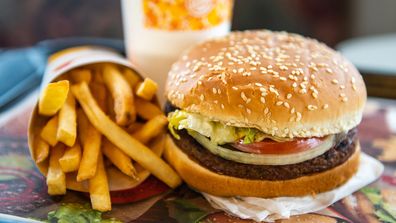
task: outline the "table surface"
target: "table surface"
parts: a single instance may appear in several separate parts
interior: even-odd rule
[[[396,216],[391,217],[392,210],[394,215],[396,211],[396,100],[389,100],[374,98],[370,98],[366,106],[362,123],[358,127],[360,140],[363,151],[381,161],[385,166],[385,170],[382,176],[363,190],[358,191],[325,209],[315,213],[292,217],[289,221],[278,221],[283,222],[369,222],[394,221]],[[38,171],[30,157],[28,150],[26,133],[29,116],[33,106],[31,103],[20,108],[16,112],[0,125],[0,213],[17,216],[38,219],[46,219],[48,212],[57,209],[60,204],[71,203],[78,203],[89,204],[89,199],[81,193],[69,191],[66,196],[60,196],[52,197],[47,195],[47,189],[44,178]],[[112,217],[127,222],[178,222],[195,222],[191,219],[201,218],[203,222],[252,222],[235,218],[220,211],[214,210],[199,194],[194,192],[185,185],[177,189],[139,202],[124,204],[114,204],[111,212],[105,213],[102,217]],[[369,191],[379,196],[382,203],[373,203]],[[389,213],[389,209],[384,210],[380,204],[386,203],[392,209]]]

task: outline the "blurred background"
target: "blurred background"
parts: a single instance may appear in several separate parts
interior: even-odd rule
[[[352,37],[395,32],[396,28],[396,1],[392,0],[304,0],[236,0],[234,6],[233,29],[236,30],[264,28],[274,30],[285,30],[316,38],[333,47],[341,41]],[[52,38],[75,36],[89,36],[119,38],[123,37],[120,1],[110,0],[73,0],[61,1],[39,0],[0,0],[0,48],[9,47],[18,47],[31,45],[41,40]]]

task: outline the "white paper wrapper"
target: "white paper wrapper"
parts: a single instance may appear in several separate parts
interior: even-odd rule
[[[374,181],[382,174],[384,167],[379,161],[363,153],[362,152],[360,165],[357,173],[344,185],[331,191],[319,194],[315,196],[295,197],[281,197],[270,199],[251,197],[220,197],[202,193],[212,206],[244,219],[251,219],[257,221],[267,221],[271,222],[280,219],[288,218],[293,215],[298,215],[317,211],[323,209]]]

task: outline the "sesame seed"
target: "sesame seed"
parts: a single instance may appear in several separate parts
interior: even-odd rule
[[[289,69],[288,68],[288,67],[284,65],[283,65],[278,68],[284,71]]]
[[[355,92],[357,90],[356,85],[353,84],[352,87]]]
[[[311,79],[315,79],[315,75],[313,74],[311,74],[310,77]]]
[[[326,72],[330,73],[334,73],[333,72],[330,68],[326,68]]]
[[[329,106],[328,104],[324,104],[323,107],[323,109],[327,109]]]
[[[200,100],[203,101],[204,99],[204,95],[202,93],[200,96]]]
[[[333,84],[338,84],[338,80],[334,79],[331,81]]]
[[[266,102],[264,97],[260,97],[260,99],[261,103],[265,104]]]
[[[296,113],[295,112],[295,108],[293,107],[290,112],[292,114]]]
[[[248,108],[246,108],[246,112],[249,114],[251,114],[251,110]]]
[[[241,75],[244,76],[250,76],[251,74],[251,72],[245,72]]]
[[[317,106],[313,105],[309,105],[307,106],[308,110],[312,111],[317,109]]]
[[[214,103],[217,104],[218,104],[218,100],[214,100]]]
[[[312,95],[315,99],[316,98],[319,96],[314,92],[313,91]]]
[[[322,63],[318,63],[317,66],[320,67],[328,67],[328,64]]]
[[[240,92],[242,93],[240,94],[241,98],[245,101],[247,101],[248,98],[246,96],[244,92]]]
[[[274,85],[270,85],[270,89],[269,87],[270,92],[275,93],[278,98],[279,94],[278,92],[274,87]]]
[[[218,94],[221,94],[221,90],[219,88],[217,91]]]
[[[343,102],[347,102],[348,100],[348,98],[347,97],[343,97],[342,100]]]
[[[290,106],[288,102],[284,102],[283,104],[286,108],[290,108]]]
[[[301,120],[302,118],[302,116],[300,112],[296,112],[297,118],[296,120],[297,122]]]
[[[290,99],[292,96],[291,92],[290,94],[289,92],[286,97],[288,99]]]
[[[267,113],[268,115],[269,109],[267,106],[264,111],[265,116]]]
[[[287,80],[286,77],[280,77],[279,79],[283,81],[286,81]]]
[[[356,80],[355,81],[355,77],[352,77],[351,79],[351,83],[354,84]]]
[[[233,91],[234,90],[238,90],[239,89],[235,86],[232,86]]]
[[[276,102],[276,105],[279,106],[283,104],[283,101],[280,101]]]
[[[304,94],[308,92],[307,91],[304,87],[303,89],[300,89],[299,92],[300,94]]]
[[[221,108],[224,109],[224,104],[221,104]]]
[[[292,85],[293,88],[296,88],[297,87],[297,83],[295,81]]]
[[[345,89],[345,86],[343,85],[338,86],[341,88],[339,89]]]
[[[217,92],[216,88],[212,88],[213,94],[216,94]]]

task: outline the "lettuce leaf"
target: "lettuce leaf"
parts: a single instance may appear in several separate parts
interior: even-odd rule
[[[375,205],[380,205],[382,201],[382,198],[379,189],[375,188],[367,187],[363,188],[360,191],[364,193],[369,200]]]
[[[243,139],[243,143],[245,144],[249,144],[255,142],[255,137],[258,131],[254,129],[250,128],[249,129],[248,128],[246,132],[245,130],[246,133],[244,134],[246,134]]]
[[[89,204],[67,203],[69,204],[61,204],[57,210],[52,211],[48,213],[48,222],[69,223],[120,223],[121,221],[112,218],[108,219],[102,219],[102,212],[91,209]]]
[[[182,223],[196,223],[200,222],[200,220],[207,216],[210,212],[196,205],[185,199],[178,198],[178,199],[167,200],[167,204],[169,212],[170,217],[171,217],[177,220],[177,222]]]
[[[175,110],[174,112],[169,113],[168,118],[169,122],[168,126],[172,135],[174,135],[176,139],[181,139],[174,130],[183,130],[181,129],[193,130],[209,138],[214,142],[218,144],[222,144],[234,142],[239,139],[235,127],[224,125],[222,123],[209,120],[209,119],[198,114],[190,113],[183,111],[179,110]]]
[[[384,210],[383,209],[379,209],[375,211],[375,214],[381,222],[392,223],[396,223],[396,220]]]
[[[269,138],[278,142],[288,141],[293,139],[287,138],[282,138],[269,135],[259,130],[254,128],[238,127],[226,125],[220,122],[211,120],[204,116],[200,115],[196,113],[192,113],[181,110],[176,110],[168,114],[168,118],[169,122],[168,127],[170,132],[176,139],[180,139],[180,137],[175,130],[180,130],[184,129],[188,130],[192,130],[208,138],[213,142],[219,145],[236,142],[241,139],[244,144],[247,144],[264,140],[265,138]]]
[[[360,190],[373,204],[375,208],[375,214],[379,220],[383,222],[396,223],[396,208],[392,206],[388,203],[384,202],[383,198],[379,189],[370,187],[366,187]]]

